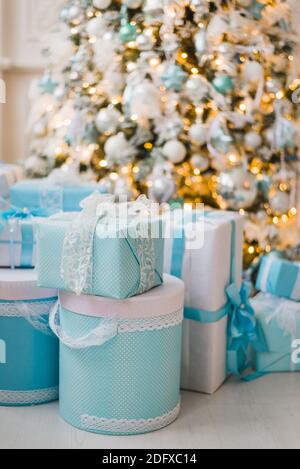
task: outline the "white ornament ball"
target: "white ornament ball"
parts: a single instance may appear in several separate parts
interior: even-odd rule
[[[249,61],[245,63],[244,70],[244,79],[248,82],[252,83],[257,83],[263,76],[263,68],[261,64],[255,61]]]
[[[190,139],[200,145],[202,145],[206,143],[207,142],[208,132],[207,126],[203,124],[199,123],[195,123],[195,124],[191,126],[189,131],[189,135]]]
[[[279,215],[279,216],[288,212],[291,208],[291,203],[289,194],[286,192],[282,192],[278,190],[273,193],[272,189],[270,192],[271,194],[269,197],[269,201],[270,207],[274,214],[275,215]]]
[[[161,98],[160,93],[156,86],[149,80],[145,80],[145,81],[135,87],[130,89],[128,97],[130,106],[131,115],[134,115],[142,119],[153,119],[159,117],[161,114]]]
[[[123,0],[123,4],[125,4],[128,8],[133,9],[135,9],[140,8],[143,3],[144,0]]]
[[[71,21],[76,19],[80,16],[81,12],[81,10],[77,5],[76,7],[75,5],[71,7],[68,12],[68,19]]]
[[[255,131],[251,131],[247,133],[245,137],[245,142],[246,146],[251,148],[252,149],[256,149],[260,147],[262,143],[262,139],[260,135],[256,132]]]
[[[188,80],[185,85],[185,90],[186,94],[191,101],[197,104],[198,103],[208,94],[208,87],[204,80],[202,79],[200,75],[195,75],[188,79]]]
[[[138,46],[139,49],[143,51],[151,50],[155,42],[155,39],[153,35],[151,34],[150,34],[143,33],[137,36],[136,42]]]
[[[191,158],[190,162],[194,169],[197,169],[201,171],[199,172],[204,172],[208,169],[210,165],[210,161],[208,157],[203,155],[198,154],[194,154]]]
[[[86,28],[89,35],[91,36],[102,37],[103,35],[104,21],[102,17],[101,16],[97,16],[88,21],[87,26]]]
[[[154,178],[151,183],[149,190],[149,195],[150,199],[156,202],[161,203],[166,203],[171,199],[174,194],[176,190],[176,186],[173,177],[170,175],[161,175]]]
[[[164,145],[163,150],[163,155],[170,161],[175,164],[181,163],[186,157],[187,152],[186,148],[183,143],[179,141],[174,139],[175,140],[171,140]]]
[[[164,5],[162,0],[146,0],[145,6],[144,7],[144,11],[147,13],[152,13],[152,14],[163,10]]]
[[[96,118],[96,126],[100,133],[101,132],[108,132],[110,133],[115,132],[120,122],[121,117],[121,113],[117,110],[114,108],[103,108],[105,109],[101,109]]]
[[[253,0],[237,0],[237,3],[241,6],[245,8],[247,8],[251,6],[253,2]]]
[[[267,142],[269,145],[273,145],[275,141],[275,131],[273,127],[266,129],[264,132],[264,137]]]
[[[93,4],[95,8],[102,10],[108,8],[111,4],[111,0],[93,0]]]
[[[121,132],[116,135],[114,135],[107,140],[104,146],[104,150],[106,154],[109,158],[118,158],[122,159],[122,152],[124,156],[128,151],[130,145],[128,141],[126,140],[125,135]]]

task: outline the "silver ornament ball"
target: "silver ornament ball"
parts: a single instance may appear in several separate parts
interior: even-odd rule
[[[234,210],[247,209],[251,208],[257,199],[258,191],[257,182],[254,176],[243,168],[237,167],[220,173],[217,179],[215,190],[221,203],[222,208]]]
[[[187,152],[185,145],[181,142],[177,140],[174,139],[169,141],[164,145],[163,150],[163,155],[170,161],[175,164],[178,164],[182,162],[186,158]]]
[[[111,0],[93,0],[93,4],[95,8],[100,9],[100,10],[108,8],[111,4]]]
[[[201,172],[205,172],[210,166],[210,161],[208,157],[203,155],[198,154],[194,154],[191,158],[191,160],[190,161],[193,168],[200,171]]]
[[[99,131],[100,132],[104,132],[113,133],[117,129],[120,122],[121,117],[121,113],[117,110],[114,108],[104,108],[99,111],[99,112],[96,118],[96,126]]]

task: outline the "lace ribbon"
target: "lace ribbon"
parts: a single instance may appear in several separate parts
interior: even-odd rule
[[[81,425],[84,430],[117,434],[138,434],[154,431],[162,428],[172,423],[177,417],[180,411],[180,401],[177,406],[169,412],[161,416],[149,419],[112,419],[102,418],[94,416],[84,415],[81,416]]]
[[[50,317],[49,321],[51,330],[60,340],[65,346],[74,349],[83,349],[97,346],[100,347],[115,337],[119,334],[150,331],[154,331],[174,327],[182,323],[183,319],[183,309],[167,315],[157,317],[153,317],[145,319],[124,320],[116,319],[115,317],[100,319],[99,325],[85,336],[77,338],[69,337],[63,330],[60,324],[60,306],[59,302],[56,302],[50,313]]]
[[[51,309],[55,304],[57,300],[56,298],[50,298],[52,299],[47,299],[23,301],[14,301],[0,302],[0,317],[8,317],[23,318],[37,330],[42,333],[46,335],[52,335],[52,332],[49,326],[48,320],[49,318],[49,313]]]
[[[283,333],[285,337],[291,337],[294,341],[297,337],[297,315],[300,316],[300,307],[298,302],[282,299],[278,302],[278,298],[274,298],[274,304],[276,300],[275,311],[266,318],[266,325],[270,324],[274,320],[276,320],[278,326]]]
[[[0,405],[35,405],[52,401],[57,400],[59,394],[57,386],[52,388],[42,389],[38,390],[24,391],[14,391],[0,390]]]
[[[82,210],[70,224],[64,240],[61,267],[61,275],[67,288],[79,295],[83,292],[92,293],[93,269],[93,246],[96,229],[99,222],[104,223],[106,230],[105,236],[120,236],[128,239],[128,224],[130,224],[131,234],[135,243],[140,269],[140,283],[138,293],[142,293],[155,286],[155,260],[154,241],[151,235],[151,226],[148,220],[142,224],[140,217],[145,213],[150,214],[150,202],[144,197],[139,198],[136,202],[127,204],[114,204],[114,196],[103,196],[96,192],[81,203]],[[142,229],[146,226],[147,232]],[[136,221],[135,225],[131,222]],[[115,232],[112,227],[116,228]]]

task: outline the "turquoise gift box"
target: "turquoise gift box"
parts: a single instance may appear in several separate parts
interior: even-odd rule
[[[261,332],[264,336],[269,352],[256,354],[256,370],[260,373],[300,371],[300,304],[296,302],[277,297],[267,293],[260,293],[250,302],[255,310],[256,318]]]
[[[289,261],[273,254],[267,256],[262,259],[256,285],[257,290],[267,293],[297,301],[300,301],[300,263]]]
[[[60,211],[71,212],[76,212],[80,211],[80,202],[98,189],[97,184],[93,183],[79,185],[65,186],[52,184],[47,181],[47,179],[41,179],[37,180],[23,181],[13,185],[10,189],[10,201],[12,206],[19,208],[25,208],[29,210],[40,209],[47,209],[51,215]]]
[[[136,297],[120,301],[106,298],[82,295],[78,296],[64,292],[60,292],[60,307],[51,311],[50,324],[53,331],[60,339],[60,413],[66,422],[82,430],[101,434],[120,435],[139,434],[157,430],[170,424],[177,418],[180,410],[180,366],[182,331],[184,288],[182,281],[166,275],[163,285]]]
[[[21,268],[34,268],[36,264],[36,249],[35,228],[37,221],[43,219],[39,217],[30,217],[22,219],[13,218],[9,220],[1,220],[1,212],[0,214],[0,267]]]
[[[73,292],[119,299],[125,299],[145,292],[163,283],[163,264],[164,242],[162,222],[159,218],[150,222],[145,221],[144,227],[155,229],[159,236],[136,237],[122,224],[117,223],[113,226],[111,219],[107,217],[98,218],[90,215],[89,209],[86,208],[74,218],[74,214],[61,214],[45,219],[37,224],[37,258],[38,280],[39,286]],[[101,198],[100,194],[93,194],[90,199],[97,197]]]
[[[57,300],[57,291],[37,288],[36,279],[36,274],[34,270],[10,269],[0,269],[0,406],[28,406],[46,403],[58,399],[59,367],[59,342],[48,325],[50,311],[54,306]]]

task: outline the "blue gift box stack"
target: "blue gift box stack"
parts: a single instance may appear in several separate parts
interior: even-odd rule
[[[31,285],[30,302],[25,301],[23,283],[18,297],[11,297],[9,305],[19,311],[19,323],[12,323],[13,319],[0,311],[0,322],[6,322],[2,330],[7,332],[6,347],[10,350],[13,338],[20,339],[22,345],[12,360],[12,352],[6,355],[8,359],[0,365],[5,368],[0,385],[0,405],[24,405],[41,403],[58,398],[58,367],[60,375],[60,412],[63,418],[72,425],[91,432],[110,434],[127,434],[142,433],[159,429],[174,421],[180,411],[180,370],[184,291],[183,281],[170,276],[163,277],[164,240],[163,225],[160,217],[150,217],[149,201],[144,197],[133,203],[115,203],[110,196],[100,195],[96,185],[74,187],[54,185],[40,180],[22,182],[13,186],[10,192],[11,207],[2,214],[3,227],[2,236],[3,245],[2,264],[9,264],[13,282],[25,281],[29,272],[35,276],[35,283]],[[34,383],[15,382],[11,371],[21,369],[22,357],[26,357],[28,372]],[[56,383],[43,390],[45,374]],[[58,298],[44,298],[47,292],[59,292]],[[24,324],[31,334],[25,338]],[[58,342],[61,342],[59,367]],[[43,361],[45,373],[39,373]],[[116,208],[118,213],[111,215],[110,210]],[[125,206],[128,212],[125,217],[122,210]],[[35,374],[29,371],[34,366]]]

